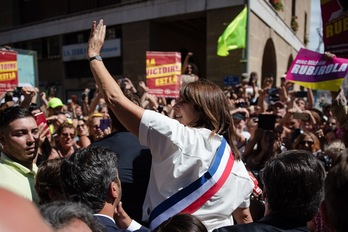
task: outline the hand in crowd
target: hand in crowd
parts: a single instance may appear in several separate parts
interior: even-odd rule
[[[46,93],[45,92],[41,92],[40,95],[41,99],[45,99],[46,101]]]
[[[38,127],[38,138],[37,136],[38,141],[36,142],[38,142],[38,146],[41,147],[41,146],[44,142],[44,141],[49,135],[49,137],[52,135],[49,132],[49,128],[46,123],[41,123]],[[50,138],[48,139],[50,140]]]
[[[140,81],[139,83],[139,87],[141,87],[146,93],[148,91],[148,87],[146,85],[144,81]]]
[[[122,206],[122,202],[119,202],[119,203],[116,208],[114,214],[114,219],[118,227],[122,229],[127,229],[131,223],[132,221],[132,220],[129,216],[125,211]]]
[[[25,99],[26,98],[30,98],[30,99],[36,94],[38,89],[30,86],[24,86],[23,88],[22,86],[21,92]]]
[[[107,128],[103,131],[103,137],[107,136],[107,135],[111,134],[111,128],[109,127]]]

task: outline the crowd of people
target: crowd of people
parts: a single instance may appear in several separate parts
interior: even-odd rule
[[[15,221],[11,224],[9,218],[22,208],[17,204],[11,207],[12,202],[4,200],[3,196],[30,206],[29,200],[34,203],[26,210],[33,211],[28,217],[45,231],[154,231],[158,232],[257,231],[345,231],[348,227],[344,219],[347,203],[346,196],[348,181],[347,169],[348,123],[348,107],[343,90],[331,93],[332,101],[321,104],[320,109],[316,108],[312,89],[295,90],[294,85],[282,78],[278,87],[271,73],[264,77],[260,87],[257,72],[241,75],[241,84],[222,88],[200,76],[196,67],[190,60],[192,53],[188,53],[183,63],[182,82],[179,98],[163,98],[149,94],[146,84],[142,81],[135,85],[127,78],[116,80],[110,75],[99,56],[105,37],[106,28],[102,21],[93,22],[87,52],[91,68],[96,84],[94,93],[87,88],[80,97],[73,95],[64,103],[54,94],[40,93],[37,88],[29,87],[11,89],[2,95],[3,100],[0,109],[0,142],[1,146],[0,175],[1,208],[0,213],[0,228],[14,228],[18,226]],[[327,54],[328,60],[333,55]]]

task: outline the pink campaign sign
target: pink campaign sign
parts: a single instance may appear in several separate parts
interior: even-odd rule
[[[348,71],[348,59],[345,59],[336,57],[332,59],[327,59],[325,55],[302,48],[299,52],[292,64],[287,73],[286,80],[300,85],[308,88],[325,90],[336,91],[339,89]]]

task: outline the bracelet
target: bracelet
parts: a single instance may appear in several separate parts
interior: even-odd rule
[[[97,56],[90,57],[89,60],[90,62],[94,60],[102,61],[102,57],[99,55],[95,55]]]

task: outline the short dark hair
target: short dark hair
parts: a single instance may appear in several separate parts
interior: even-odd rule
[[[63,192],[60,177],[60,167],[63,160],[61,157],[56,159],[52,159],[44,161],[41,163],[38,169],[35,180],[35,189],[38,195],[40,200],[39,204],[44,204],[58,199],[55,198],[62,198],[58,200],[63,200]],[[52,199],[52,193],[54,193],[55,199]]]
[[[11,106],[13,107],[8,107],[2,111],[0,113],[0,130],[2,130],[8,126],[8,124],[17,119],[30,117],[34,118],[30,111],[26,108],[18,106]]]
[[[187,214],[178,214],[170,218],[165,221],[159,226],[152,231],[155,232],[184,232],[182,231],[189,232],[207,232],[207,228],[205,226],[198,218],[193,215]]]
[[[338,156],[330,170],[325,181],[325,197],[326,215],[329,224],[335,231],[340,232],[346,231],[348,227],[348,222],[346,216],[348,213],[348,209],[347,205],[348,201],[347,199],[348,193],[348,155],[347,150]]]
[[[55,202],[47,203],[40,206],[40,211],[45,220],[53,229],[57,230],[69,225],[73,220],[78,219],[82,221],[94,232],[100,232],[105,231],[103,226],[96,222],[90,209],[81,203],[62,201],[57,201]]]
[[[98,213],[103,208],[108,196],[109,189],[112,182],[114,182],[120,185],[118,177],[118,171],[117,166],[118,158],[116,153],[109,148],[105,147],[94,146],[80,149],[78,149],[68,158],[63,160],[61,167],[61,178],[64,194],[71,201],[84,203],[92,209],[94,213]]]
[[[323,187],[325,176],[325,171],[322,164],[314,155],[307,151],[301,150],[291,150],[281,153],[276,157],[272,158],[266,163],[265,167],[262,171],[261,175],[264,185],[264,193],[268,201],[271,212],[290,220],[306,222],[310,221],[317,213],[321,202],[323,198]]]

